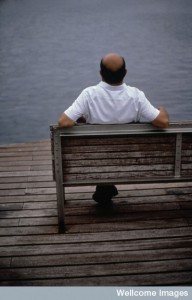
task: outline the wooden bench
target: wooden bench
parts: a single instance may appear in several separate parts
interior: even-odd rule
[[[191,181],[192,177],[192,122],[180,123],[171,123],[167,129],[158,129],[148,124],[99,125],[78,125],[71,128],[59,128],[56,126],[51,126],[53,176],[56,181],[59,233],[65,232],[65,213],[64,209],[65,195],[65,187],[72,186],[107,184],[144,183],[175,181]]]

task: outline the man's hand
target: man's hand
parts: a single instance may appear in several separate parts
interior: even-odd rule
[[[76,122],[72,120],[64,113],[62,113],[62,114],[58,121],[58,126],[61,127],[70,127],[74,126]]]
[[[164,107],[160,107],[158,108],[160,112],[159,113],[159,114],[154,121],[151,122],[155,127],[164,128],[168,127],[169,123],[169,116],[165,108]]]

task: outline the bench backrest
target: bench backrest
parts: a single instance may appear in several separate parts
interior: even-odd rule
[[[57,173],[64,186],[77,185],[85,185],[103,183],[117,183],[157,181],[170,180],[192,180],[192,123],[171,123],[168,129],[159,130],[148,124],[99,125],[80,125],[69,128],[59,128],[56,126],[51,126],[52,147],[54,178]]]

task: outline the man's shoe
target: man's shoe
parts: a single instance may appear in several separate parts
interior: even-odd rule
[[[117,195],[118,193],[117,188],[113,185],[97,185],[96,188],[96,190],[92,197],[97,203],[104,205],[109,204],[111,201],[112,197]]]

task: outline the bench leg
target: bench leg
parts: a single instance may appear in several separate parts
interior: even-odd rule
[[[65,219],[64,209],[65,195],[63,183],[63,177],[62,164],[62,160],[61,141],[59,132],[55,132],[54,137],[54,150],[55,170],[55,174],[56,186],[57,198],[58,218],[59,233],[64,233],[65,231],[65,222],[64,217]]]
[[[65,233],[65,224],[63,223],[64,224],[59,224],[59,232],[57,233],[61,234]]]
[[[57,186],[57,201],[58,215],[58,219],[59,233],[65,233],[65,214],[64,207],[65,199],[65,195],[64,188],[62,184],[58,185],[60,186]]]

